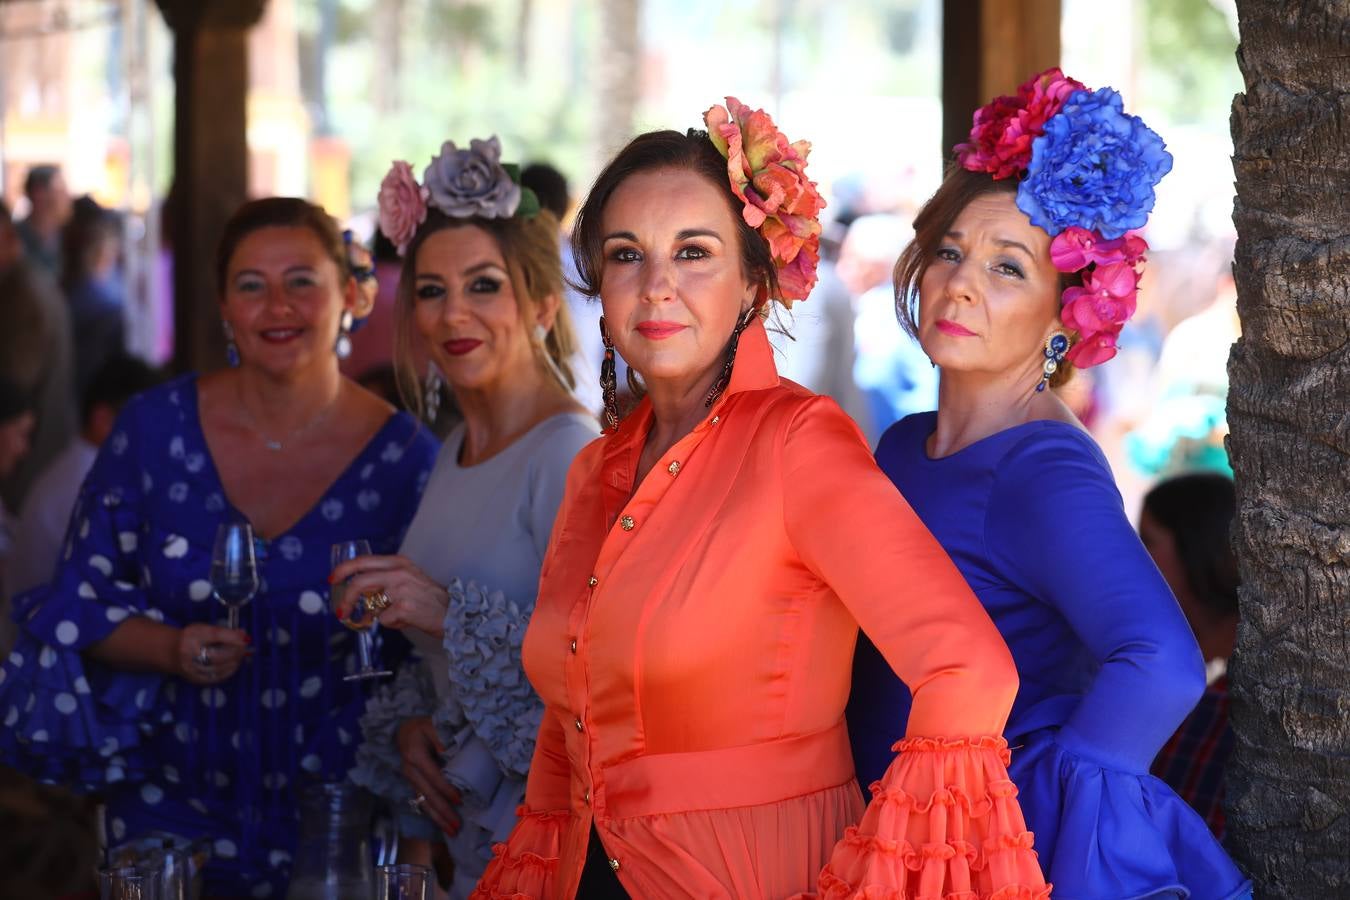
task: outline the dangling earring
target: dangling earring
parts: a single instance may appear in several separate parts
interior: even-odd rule
[[[547,339],[550,332],[544,325],[536,323],[534,330],[534,336],[538,346],[538,350],[552,375],[564,389],[570,392],[572,388],[569,380],[548,350]]]
[[[222,328],[226,342],[226,352],[227,364],[233,368],[237,368],[241,364],[241,359],[235,339],[234,331],[230,322],[226,320],[222,320]]]
[[[725,390],[729,383],[732,373],[737,352],[740,335],[757,314],[758,310],[752,306],[738,322],[733,332],[723,369],[705,397],[705,407],[711,407]]]
[[[339,360],[345,360],[350,357],[352,350],[350,334],[353,324],[353,315],[349,309],[342,313],[339,332],[334,349]]]
[[[604,411],[605,431],[614,431],[618,426],[617,383],[614,346],[603,315],[599,319],[599,326],[604,347],[604,355],[601,365],[600,381]]]
[[[1070,340],[1064,332],[1055,332],[1046,341],[1044,351],[1043,375],[1035,389],[1038,393],[1044,391],[1050,379],[1058,370],[1065,357],[1070,345]]]
[[[437,417],[441,399],[442,378],[434,362],[429,361],[426,380],[424,386],[424,415],[428,424],[434,424]]]

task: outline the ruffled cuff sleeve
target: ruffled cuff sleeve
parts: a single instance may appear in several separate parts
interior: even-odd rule
[[[470,900],[539,900],[555,896],[563,840],[572,817],[569,811],[536,812],[523,805],[517,811],[520,819],[507,841],[494,846],[492,859],[475,889],[470,895]]]
[[[1007,767],[1010,752],[1001,736],[966,739],[907,738],[893,746],[900,754],[880,781],[870,786],[873,797],[860,824],[849,828],[819,878],[820,898],[866,898],[870,900],[1042,900],[1051,894],[1039,867]]]
[[[427,666],[419,659],[408,659],[398,670],[394,681],[378,687],[367,703],[360,722],[363,739],[357,749],[354,765],[348,774],[349,780],[391,803],[401,812],[406,802],[412,798],[414,792],[402,773],[402,761],[396,742],[398,728],[407,719],[431,716],[436,709],[435,692]]]

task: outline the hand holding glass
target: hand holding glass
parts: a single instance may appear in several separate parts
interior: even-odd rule
[[[228,628],[239,629],[239,610],[252,599],[259,586],[254,547],[254,536],[250,524],[245,521],[233,521],[219,525],[213,550],[210,574],[210,582],[216,597],[228,608]]]
[[[373,632],[377,625],[376,615],[367,607],[365,595],[356,598],[351,610],[341,621],[343,625],[357,632],[360,669],[343,679],[349,681],[392,676],[392,672],[375,668],[374,662]],[[372,554],[367,540],[351,540],[335,543],[332,548],[331,562],[334,569],[343,562]],[[335,612],[339,609],[347,586],[347,582],[338,582],[330,590],[330,607]]]

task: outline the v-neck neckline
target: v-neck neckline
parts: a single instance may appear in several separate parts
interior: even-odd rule
[[[403,414],[395,410],[351,460],[327,486],[312,505],[307,508],[292,522],[274,535],[264,536],[255,531],[255,538],[265,544],[271,544],[293,534],[319,511],[324,502],[331,496],[336,488],[347,480],[375,449],[387,432],[403,419]],[[187,394],[189,400],[188,417],[203,448],[203,453],[210,476],[218,487],[228,510],[245,521],[252,522],[232,500],[220,474],[202,424],[200,408],[199,377],[194,373],[190,378]]]

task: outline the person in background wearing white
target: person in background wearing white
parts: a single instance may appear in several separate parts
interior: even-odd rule
[[[162,377],[142,360],[126,355],[116,355],[94,373],[90,386],[84,392],[81,407],[81,431],[38,477],[26,496],[20,512],[14,557],[6,573],[6,599],[45,582],[51,577],[81,484],[94,462],[99,448],[111,433],[121,408],[131,397],[160,383]]]

